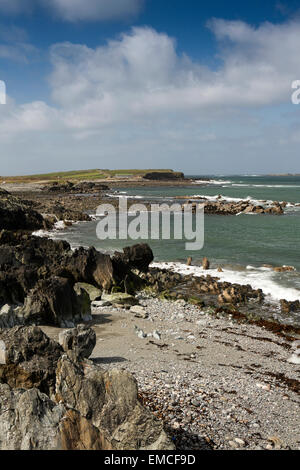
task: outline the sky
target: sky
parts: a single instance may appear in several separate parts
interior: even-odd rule
[[[300,1],[254,0],[250,2],[212,0],[204,3],[194,0],[0,0],[0,80],[6,84],[6,104],[0,104],[0,172],[2,176],[97,168],[170,168],[190,174],[223,174],[300,173],[300,106],[292,103],[292,82],[300,79]]]

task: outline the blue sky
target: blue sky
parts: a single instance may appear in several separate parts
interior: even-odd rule
[[[299,48],[300,44],[300,1],[281,2],[268,0],[263,2],[212,1],[207,4],[194,0],[71,0],[0,0],[0,80],[5,81],[7,89],[7,105],[0,105],[0,174],[5,175],[88,168],[119,168],[168,167],[196,174],[216,174],[283,172],[300,172],[299,153],[299,108],[291,103],[291,82],[300,78]]]

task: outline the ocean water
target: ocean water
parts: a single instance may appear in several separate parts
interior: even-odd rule
[[[205,215],[205,241],[203,250],[190,252],[185,250],[185,240],[99,240],[96,236],[97,221],[76,224],[69,229],[56,231],[52,236],[66,239],[74,246],[94,246],[98,249],[110,253],[141,241],[149,243],[155,255],[155,262],[162,266],[182,272],[193,273],[202,276],[201,260],[206,255],[212,263],[210,274],[233,283],[249,284],[254,288],[262,288],[271,301],[275,302],[283,298],[290,300],[300,299],[300,176],[209,176],[213,181],[207,185],[199,175],[194,184],[181,187],[160,186],[148,187],[116,188],[115,197],[138,197],[141,202],[172,202],[176,196],[202,196],[212,200],[220,195],[227,200],[249,199],[258,204],[267,205],[274,201],[284,201],[288,203],[284,216],[258,215],[221,216]],[[271,268],[264,265],[279,266],[294,266],[296,271],[291,272],[277,273]],[[191,255],[193,259],[193,267],[187,269],[186,260]],[[222,266],[224,273],[217,273],[218,266]]]

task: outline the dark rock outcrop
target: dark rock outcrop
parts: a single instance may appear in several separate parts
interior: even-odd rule
[[[110,257],[99,252],[93,248],[86,250],[82,248],[72,251],[69,244],[63,241],[55,241],[48,239],[31,236],[21,233],[1,232],[0,237],[0,303],[4,304],[23,303],[26,296],[35,286],[39,280],[48,280],[52,277],[67,278],[73,285],[77,282],[85,282],[96,286],[100,288],[109,290],[115,283],[112,263]]]
[[[66,183],[62,183],[54,182],[55,183],[45,185],[42,190],[47,192],[64,193],[96,193],[109,190],[108,186],[101,183],[93,182],[83,182],[75,183],[68,181]]]
[[[144,175],[143,178],[147,180],[159,181],[168,180],[173,180],[184,179],[184,174],[180,172],[151,172]]]
[[[280,215],[284,214],[283,207],[278,203],[271,206],[265,207],[261,205],[256,205],[248,201],[243,201],[231,202],[219,200],[217,201],[209,201],[205,198],[199,198],[199,202],[195,202],[195,200],[188,201],[188,205],[195,213],[199,205],[204,205],[204,213],[212,215],[227,215],[250,214],[261,214]],[[184,210],[187,204],[183,204],[182,209]]]
[[[31,208],[18,198],[12,195],[8,192],[0,188],[0,229],[15,230],[38,230],[44,228],[44,220],[41,214],[31,209]]]
[[[113,262],[115,266],[120,266],[120,270],[123,268],[121,266],[122,262],[125,268],[124,271],[130,269],[135,269],[142,272],[147,272],[151,263],[154,259],[153,253],[149,245],[145,244],[137,244],[123,249],[123,253],[116,252],[113,258]]]
[[[108,292],[115,291],[133,294],[142,287],[144,281],[132,270],[146,271],[153,258],[152,250],[146,245],[136,245],[132,247],[125,248],[123,253],[117,254],[112,258],[108,255],[103,254],[94,248],[86,249],[82,248],[72,251],[70,246],[67,242],[35,237],[24,232],[16,232],[2,231],[0,235],[0,306],[24,306],[21,312],[9,312],[9,319],[5,314],[2,318],[6,322],[0,322],[0,326],[11,326],[12,319],[16,318],[15,324],[46,324],[72,328],[78,323],[91,320],[90,313],[91,298],[85,286],[90,284],[90,289],[97,288],[96,299],[103,291]]]
[[[85,321],[91,321],[91,315],[90,301],[88,296],[84,291],[79,295],[76,293],[70,280],[66,278],[58,277],[53,277],[43,280],[39,280],[33,290],[29,292],[25,300],[23,311],[24,319],[25,323],[29,324],[46,325],[56,325],[62,327],[74,327],[76,322]],[[81,296],[85,296],[83,299]]]

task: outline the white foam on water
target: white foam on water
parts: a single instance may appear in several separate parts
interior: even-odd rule
[[[257,184],[239,183],[233,183],[232,186],[235,187],[244,187],[263,188],[299,188],[300,186],[298,185],[279,185],[261,184]]]
[[[250,196],[243,198],[224,196],[220,194],[212,196],[207,195],[203,194],[196,194],[198,195],[193,195],[188,198],[191,200],[196,199],[206,200],[212,202],[229,202],[236,203],[247,202],[255,205],[272,206],[276,202],[283,204],[284,201],[262,200],[258,199],[254,199]],[[286,208],[299,208],[300,206],[297,206],[297,203],[287,202]]]
[[[200,266],[190,266],[177,262],[161,262],[159,263],[153,263],[151,266],[163,269],[168,269],[184,275],[191,275],[198,277],[208,275],[219,278],[221,282],[229,282],[233,284],[245,285],[249,285],[254,289],[261,289],[271,302],[277,302],[282,299],[293,301],[300,299],[300,289],[292,288],[281,286],[276,280],[276,274],[271,268],[263,267],[257,268],[249,265],[246,269],[241,271],[222,268],[224,272],[220,272],[216,269],[205,270]]]
[[[105,195],[108,197],[113,198],[134,199],[144,199],[144,197],[139,195],[133,195],[131,196],[127,195],[123,195],[127,193],[119,193],[117,194],[113,193],[111,194],[109,193]]]
[[[193,184],[200,184],[217,185],[232,184],[232,181],[222,180],[197,180],[193,181]]]

